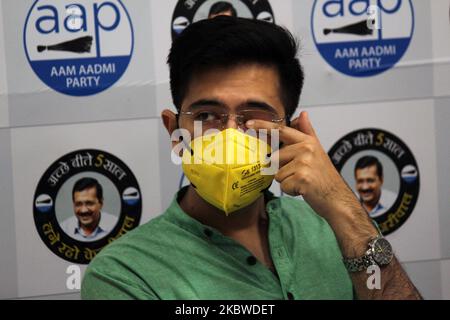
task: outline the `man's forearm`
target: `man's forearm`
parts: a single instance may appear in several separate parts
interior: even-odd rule
[[[347,258],[355,258],[363,256],[368,248],[369,241],[379,234],[368,215],[359,203],[349,196],[347,204],[344,208],[338,208],[339,214],[330,215],[331,217],[327,219],[335,234],[341,249],[343,256]],[[358,299],[422,299],[420,294],[411,281],[396,258],[394,257],[392,261],[386,266],[380,268],[380,289],[369,289],[368,280],[372,274],[365,271],[352,273],[350,274]]]

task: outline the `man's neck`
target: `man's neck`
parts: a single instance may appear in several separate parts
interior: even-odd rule
[[[267,220],[265,209],[264,197],[262,196],[248,206],[244,208],[231,213],[230,215],[226,216],[224,212],[210,204],[200,197],[192,185],[189,185],[188,189],[183,197],[180,201],[180,207],[189,215],[203,224],[210,226],[216,229],[226,236],[231,236],[246,233],[252,230],[257,231],[262,220]]]
[[[79,227],[83,232],[85,235],[86,236],[90,236],[96,229],[99,225],[99,221],[96,222],[90,225],[81,225],[79,222]]]

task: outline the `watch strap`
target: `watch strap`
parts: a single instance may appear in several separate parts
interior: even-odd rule
[[[366,252],[367,253],[358,258],[350,259],[344,259],[344,264],[348,271],[351,272],[359,272],[365,270],[371,266],[377,264],[370,253]]]

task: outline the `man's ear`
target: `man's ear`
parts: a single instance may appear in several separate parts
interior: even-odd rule
[[[163,124],[168,132],[170,137],[172,137],[172,133],[177,129],[178,129],[177,115],[173,112],[170,110],[166,109],[162,111],[161,116],[163,123]],[[177,143],[176,141],[172,141],[172,149]]]
[[[162,119],[163,123],[169,134],[170,135],[172,134],[174,130],[178,128],[177,120],[177,116],[175,113],[168,109],[164,109],[161,114]]]

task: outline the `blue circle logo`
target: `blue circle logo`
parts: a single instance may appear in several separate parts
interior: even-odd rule
[[[411,0],[315,0],[312,12],[311,27],[313,38],[318,50],[324,59],[336,70],[349,76],[358,77],[367,77],[377,75],[395,66],[401,59],[407,50],[413,36],[414,28],[414,10]]]
[[[29,11],[25,24],[23,39],[26,56],[34,72],[46,85],[61,93],[73,96],[86,96],[96,94],[107,89],[119,80],[126,70],[132,57],[134,43],[133,26],[129,15],[121,0],[95,1],[90,0],[66,1],[36,0]]]

